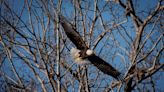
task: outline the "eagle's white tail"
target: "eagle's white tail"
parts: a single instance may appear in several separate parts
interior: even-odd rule
[[[80,50],[75,48],[72,48],[70,52],[72,58],[74,59],[75,63],[80,64],[88,64],[90,62],[86,59],[82,59],[84,58],[80,57],[80,53],[79,55]]]

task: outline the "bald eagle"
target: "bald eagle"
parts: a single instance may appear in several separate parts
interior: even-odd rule
[[[95,66],[104,73],[109,75],[113,77],[118,80],[123,80],[123,76],[122,73],[121,73],[113,67],[108,63],[106,62],[102,59],[94,54],[94,51],[89,49],[85,42],[80,35],[76,30],[76,29],[68,20],[67,21],[65,17],[60,14],[59,16],[60,20],[60,24],[61,24],[67,36],[73,43],[77,48],[72,48],[70,52],[72,56],[76,63],[81,64],[89,63],[89,62]]]

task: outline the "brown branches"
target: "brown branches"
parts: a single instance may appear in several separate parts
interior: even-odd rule
[[[38,1],[34,0],[27,0],[18,2],[17,0],[9,2],[4,0],[1,2],[0,21],[0,75],[1,83],[0,91],[8,91],[12,89],[15,91],[40,91],[47,92],[56,91],[67,92],[85,91],[89,92],[106,91],[128,91],[126,92],[135,91],[159,91],[158,83],[162,80],[163,76],[160,71],[163,70],[163,52],[164,48],[163,43],[163,12],[164,6],[162,5],[163,1],[161,0],[151,0],[147,2],[143,0],[103,0],[105,1],[95,0],[92,1],[88,0],[60,0],[59,3],[52,0],[49,1],[45,0]],[[90,60],[92,64],[86,65],[79,65],[75,64],[73,59],[70,56],[70,48],[75,46],[82,51],[78,54],[84,59]],[[119,75],[123,75],[124,73],[125,77],[123,81],[117,81],[112,79],[113,77],[119,80]],[[93,55],[87,55],[86,51],[90,48],[95,51]],[[160,74],[157,77],[156,74]],[[144,2],[145,4],[140,4]],[[107,76],[109,75],[114,77]]]

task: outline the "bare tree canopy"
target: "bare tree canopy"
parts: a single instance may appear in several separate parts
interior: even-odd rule
[[[164,4],[163,0],[0,0],[0,92],[110,92],[132,92],[130,91],[139,92],[164,92],[163,84],[164,72],[163,73],[164,65],[164,30],[164,12],[163,14]],[[79,58],[91,62],[88,64],[76,64],[74,59],[73,59],[70,54],[71,47],[79,49]],[[87,54],[88,50],[94,51],[91,55]],[[121,79],[123,75],[125,79]],[[119,81],[120,79],[124,81]]]

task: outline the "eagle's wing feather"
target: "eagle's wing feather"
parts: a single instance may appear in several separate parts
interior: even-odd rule
[[[82,50],[87,49],[87,47],[85,43],[78,32],[72,27],[71,23],[68,22],[65,18],[66,17],[60,16],[61,20],[60,22],[68,38],[74,43],[77,48],[77,49]]]
[[[122,74],[109,64],[99,57],[95,55],[91,55],[93,56],[88,56],[88,60],[100,70],[104,73],[109,75],[117,79],[118,80],[122,80],[123,77]]]

